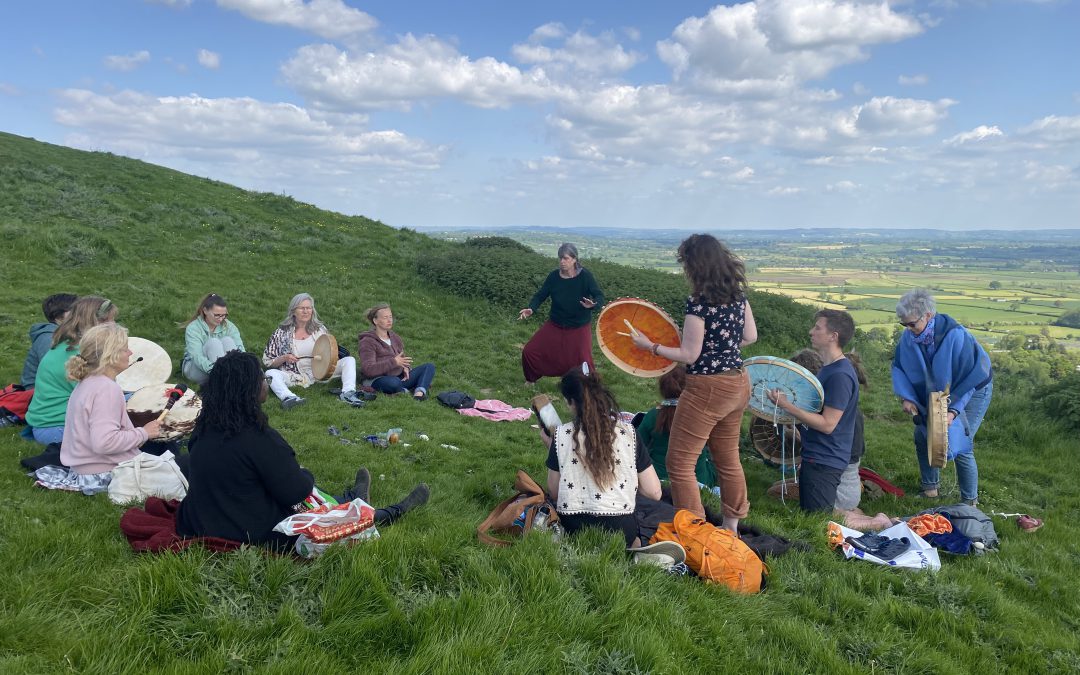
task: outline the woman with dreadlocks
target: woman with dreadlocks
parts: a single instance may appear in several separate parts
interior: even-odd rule
[[[541,425],[541,436],[549,449],[547,487],[566,532],[571,534],[587,525],[623,533],[628,548],[638,544],[638,524],[634,514],[639,494],[651,500],[660,500],[661,486],[648,453],[637,440],[633,425],[618,419],[618,408],[615,398],[595,374],[584,368],[572,370],[561,378],[560,389],[573,415],[573,420],[558,427],[553,437],[547,435]]]
[[[256,356],[242,352],[231,352],[219,358],[209,375],[209,382],[202,392],[203,406],[190,439],[189,492],[177,511],[177,531],[182,537],[211,536],[264,546],[283,551],[291,550],[296,538],[272,531],[276,524],[298,510],[304,510],[303,503],[315,488],[313,474],[300,466],[291,447],[278,432],[271,428],[261,405],[267,398],[269,385]],[[429,487],[421,482],[402,502],[375,511],[375,522],[384,525],[396,521],[406,512],[428,501]],[[355,484],[336,500],[343,502],[358,498],[369,501],[370,474],[365,467],[357,472]]]

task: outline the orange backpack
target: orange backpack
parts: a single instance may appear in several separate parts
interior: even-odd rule
[[[758,556],[742,541],[729,530],[716,527],[686,510],[678,510],[672,523],[661,523],[649,543],[671,540],[680,543],[686,551],[686,563],[698,576],[708,581],[720,583],[737,592],[750,594],[759,592],[763,586],[767,570]]]

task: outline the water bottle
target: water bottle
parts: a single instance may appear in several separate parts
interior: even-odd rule
[[[538,509],[533,521],[533,530],[542,530],[546,528],[550,515],[549,507],[545,504]]]

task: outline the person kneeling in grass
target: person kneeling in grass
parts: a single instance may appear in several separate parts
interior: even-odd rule
[[[799,472],[800,507],[807,511],[830,511],[840,515],[848,526],[857,529],[882,529],[892,524],[892,520],[882,512],[871,518],[857,509],[841,510],[837,504],[838,490],[842,479],[852,462],[852,450],[860,415],[858,408],[860,378],[856,367],[842,350],[854,335],[854,322],[848,312],[826,309],[815,313],[815,323],[809,332],[812,348],[821,358],[822,367],[817,374],[824,391],[824,406],[821,413],[809,412],[792,404],[780,389],[768,392],[769,399],[795,418],[800,425],[799,432],[802,445],[802,460]]]
[[[202,392],[203,404],[189,443],[190,461],[188,494],[178,507],[176,532],[184,537],[210,536],[263,546],[283,552],[291,550],[297,539],[272,530],[274,526],[289,515],[305,509],[303,503],[316,487],[312,474],[300,466],[292,448],[278,432],[271,428],[261,407],[269,392],[269,378],[263,375],[257,356],[242,352],[230,352],[219,358],[209,374],[209,382]],[[403,501],[375,511],[375,524],[388,525],[429,499],[429,487],[421,482]],[[336,500],[343,503],[358,498],[368,501],[370,476],[366,468],[360,468],[354,485]]]

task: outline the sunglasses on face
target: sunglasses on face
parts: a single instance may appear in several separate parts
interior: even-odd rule
[[[923,320],[921,318],[914,321],[908,322],[902,322],[904,321],[899,322],[900,325],[910,329],[914,328],[917,325]]]

